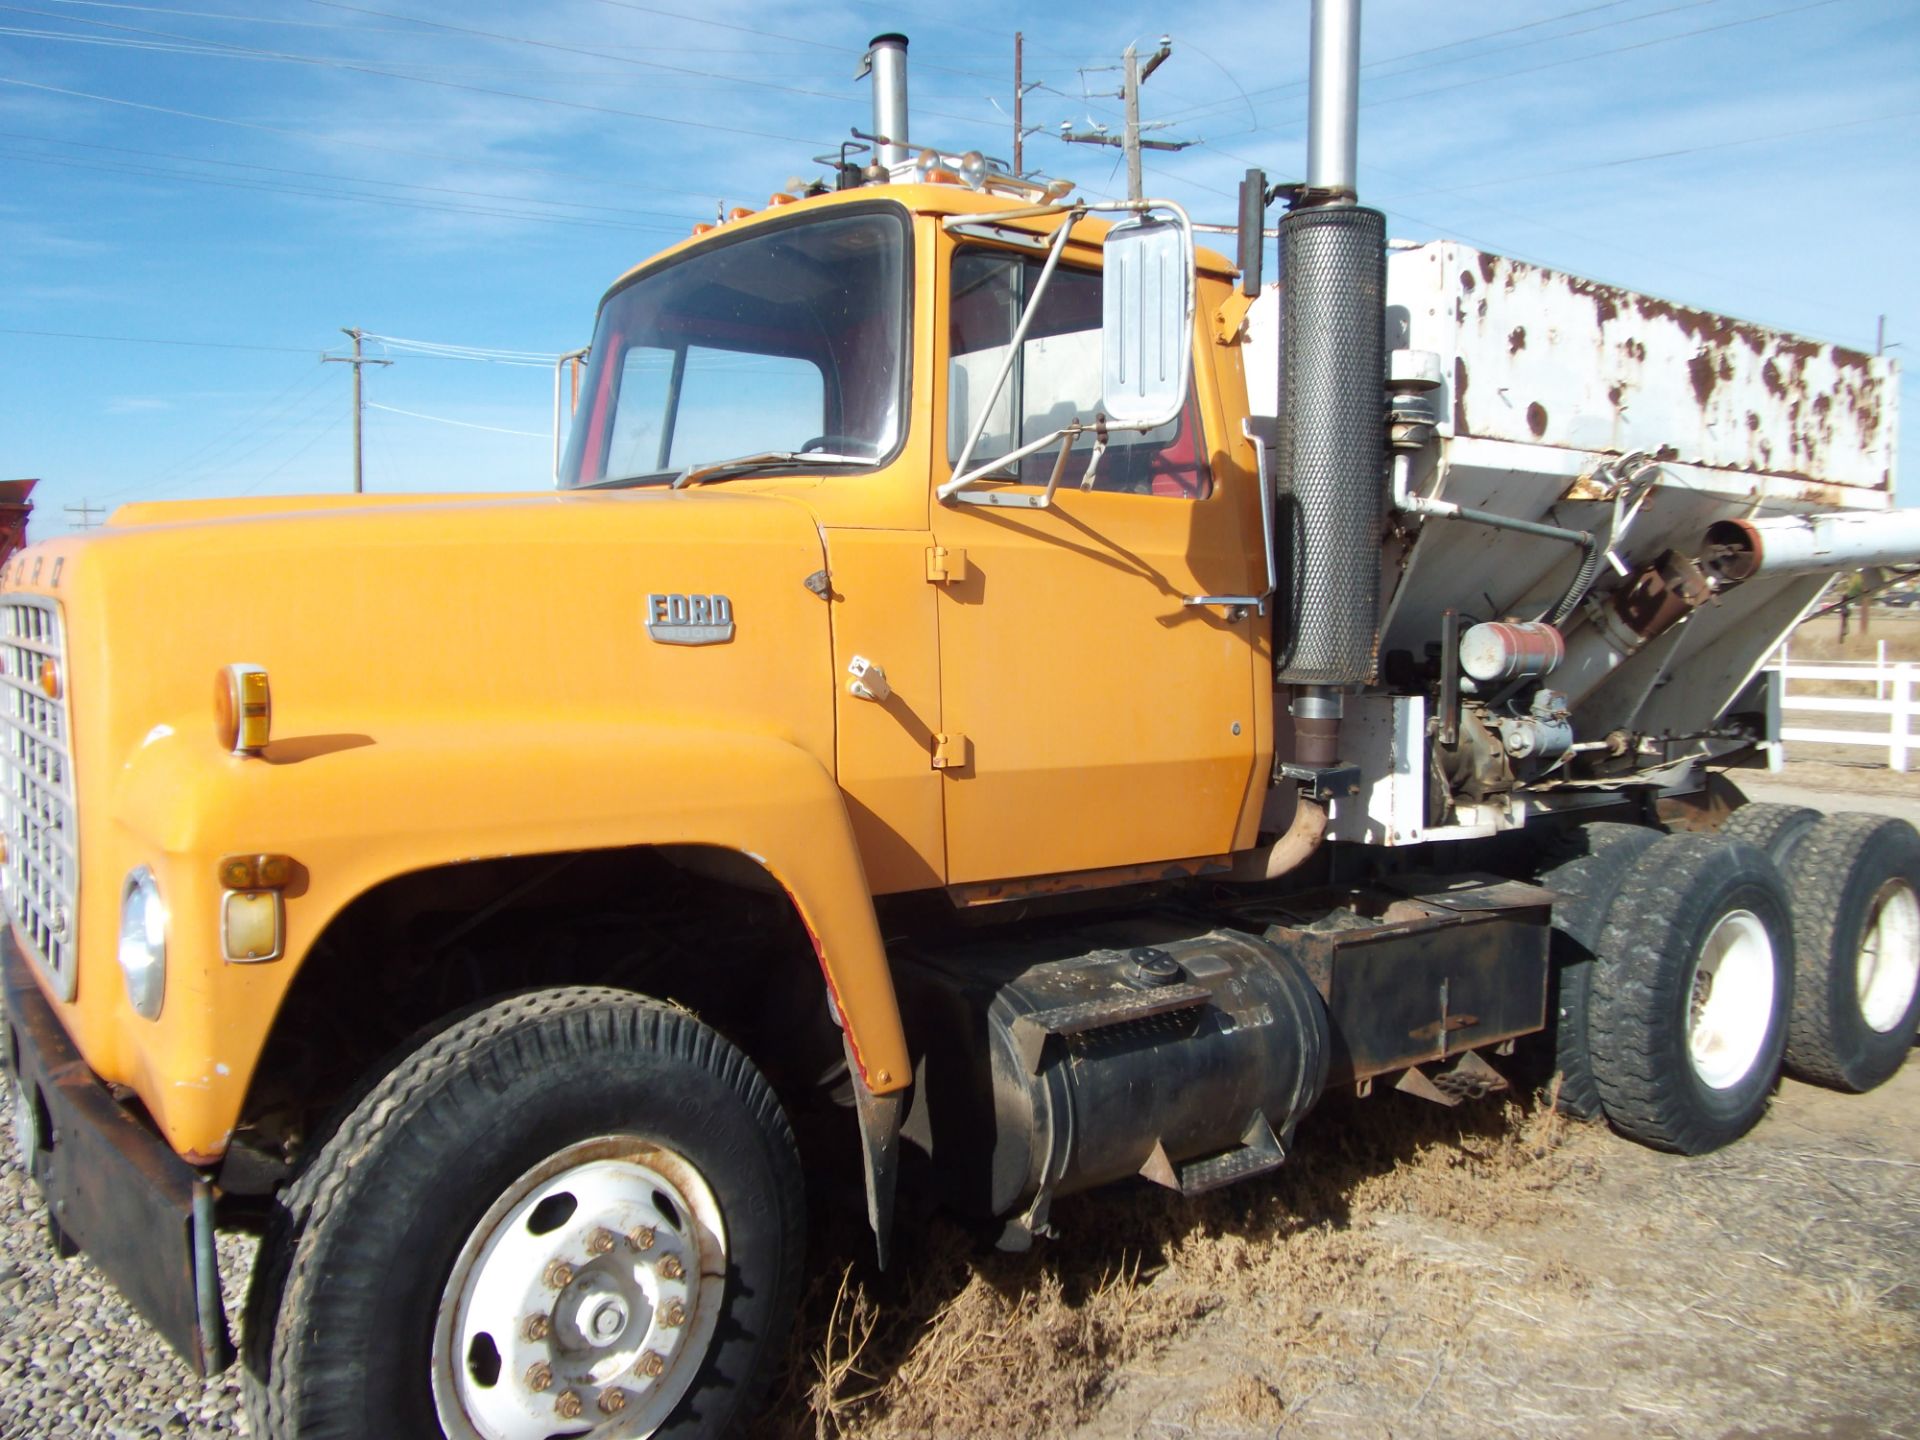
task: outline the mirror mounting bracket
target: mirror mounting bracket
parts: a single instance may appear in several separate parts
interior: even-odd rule
[[[1049,509],[1074,440],[1091,431],[1096,439],[1080,488],[1090,490],[1108,445],[1108,431],[1118,429],[1145,433],[1177,416],[1190,386],[1192,324],[1195,287],[1191,220],[1184,208],[1168,200],[1081,202],[1070,205],[1042,204],[986,213],[948,217],[943,223],[949,231],[1012,219],[1060,215],[1061,221],[1049,244],[1047,256],[1008,343],[1007,351],[953,468],[953,476],[934,490],[937,501],[1032,509]],[[1185,299],[1177,349],[1183,381],[1174,414],[1114,421],[1102,413],[1089,420],[1078,419],[991,461],[973,466],[973,457],[996,403],[1005,389],[1033,321],[1077,222],[1091,212],[1126,212],[1135,224],[1144,224],[1155,209],[1170,213],[1183,245],[1182,283]],[[970,494],[969,488],[1019,460],[1046,449],[1057,442],[1062,446],[1045,490],[1037,495],[992,491]]]

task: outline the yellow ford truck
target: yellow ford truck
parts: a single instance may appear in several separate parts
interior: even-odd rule
[[[1692,1153],[1732,1142],[1758,1119],[1783,1065],[1840,1088],[1869,1089],[1900,1065],[1920,1020],[1920,837],[1901,822],[1744,803],[1728,772],[1763,756],[1779,714],[1762,662],[1838,570],[1920,554],[1913,518],[1892,509],[1892,392],[1886,363],[1448,245],[1393,247],[1352,186],[1353,6],[1323,0],[1307,180],[1282,188],[1248,175],[1232,264],[1169,202],[1095,200],[907,139],[905,40],[876,40],[873,161],[698,234],[620,278],[602,301],[558,487],[538,492],[133,504],[101,532],[38,544],[7,563],[0,595],[5,1042],[17,1137],[59,1247],[85,1251],[195,1368],[232,1361],[212,1242],[225,1225],[262,1231],[240,1348],[254,1433],[272,1437],[726,1436],[750,1417],[783,1353],[803,1274],[805,1159],[859,1180],[883,1262],[899,1186],[920,1186],[1015,1247],[1049,1233],[1057,1198],[1129,1176],[1191,1194],[1273,1170],[1319,1095],[1387,1083],[1446,1104],[1557,1069],[1562,1103],[1647,1143]],[[1279,198],[1280,287],[1261,281],[1268,206]]]

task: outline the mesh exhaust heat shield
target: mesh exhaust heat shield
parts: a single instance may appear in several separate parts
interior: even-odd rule
[[[1295,210],[1280,222],[1283,299],[1278,480],[1283,597],[1278,644],[1279,680],[1292,685],[1366,684],[1374,679],[1378,660],[1380,567],[1385,501],[1384,356],[1385,226],[1382,213],[1357,206]]]

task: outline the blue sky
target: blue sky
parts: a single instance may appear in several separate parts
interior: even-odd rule
[[[1284,179],[1303,164],[1307,0],[1189,6],[846,3],[422,0],[29,0],[0,6],[0,477],[41,476],[35,534],[66,529],[66,505],[246,493],[340,491],[350,487],[349,402],[342,325],[437,346],[513,352],[531,364],[465,360],[375,344],[394,364],[367,374],[367,489],[541,488],[549,476],[551,375],[537,358],[585,343],[605,285],[725,203],[758,205],[869,117],[869,91],[853,70],[872,33],[909,33],[916,139],[1009,153],[1012,33],[1026,33],[1030,166],[1116,192],[1116,152],[1061,143],[1059,124],[1117,123],[1115,62],[1126,43],[1172,34],[1174,55],[1147,83],[1145,114],[1176,121],[1163,135],[1205,142],[1148,160],[1148,188],[1222,221],[1247,162]],[[1400,238],[1448,238],[1869,350],[1880,313],[1897,356],[1920,349],[1920,4],[1913,0],[1367,0],[1359,184]]]

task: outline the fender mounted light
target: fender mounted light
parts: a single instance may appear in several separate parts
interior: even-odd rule
[[[255,755],[269,742],[271,723],[271,704],[269,678],[264,667],[254,664],[236,663],[224,667],[217,678],[215,699],[216,731],[223,748],[236,755]]]

